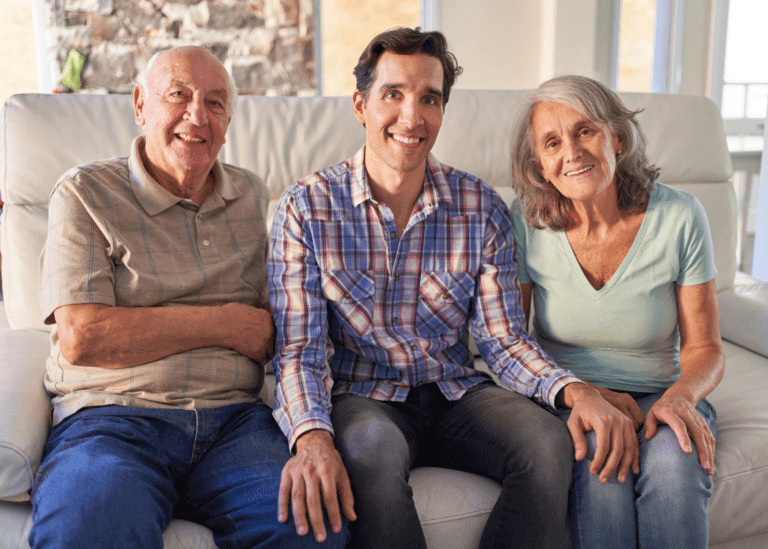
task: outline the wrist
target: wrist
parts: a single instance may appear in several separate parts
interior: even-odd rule
[[[312,429],[301,434],[297,439],[295,445],[296,451],[297,453],[301,452],[304,447],[310,444],[316,443],[329,444],[333,445],[333,440],[330,432],[324,429]]]
[[[597,390],[582,382],[572,382],[565,386],[557,396],[557,405],[571,409],[575,406],[577,402],[585,398],[597,396],[600,396]]]

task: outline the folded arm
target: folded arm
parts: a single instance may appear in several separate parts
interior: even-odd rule
[[[193,349],[207,347],[221,347],[230,348],[262,364],[270,359],[274,346],[274,327],[269,310],[236,303],[230,303],[223,306],[133,307],[114,307],[102,304],[86,304],[66,305],[55,309],[54,316],[57,324],[60,349],[64,357],[72,364],[105,368],[124,368],[144,364]]]

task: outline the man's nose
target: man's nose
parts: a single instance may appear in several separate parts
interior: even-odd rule
[[[423,124],[423,115],[422,110],[423,106],[421,102],[415,99],[407,99],[403,102],[399,120],[407,127],[412,128],[418,127]]]
[[[193,97],[191,101],[187,105],[187,110],[185,118],[197,126],[203,126],[207,121],[207,114],[204,100],[203,98]]]

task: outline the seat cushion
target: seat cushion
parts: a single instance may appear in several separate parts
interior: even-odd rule
[[[710,529],[710,544],[716,544],[745,537],[768,534],[768,440],[768,407],[765,402],[768,391],[768,359],[724,340],[726,359],[726,372],[723,380],[708,398],[717,411],[717,434],[714,484],[712,497],[709,504]]]

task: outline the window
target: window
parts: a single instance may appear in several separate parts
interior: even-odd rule
[[[759,177],[761,157],[765,146],[764,127],[768,106],[768,66],[761,57],[768,48],[768,35],[765,31],[765,23],[768,19],[768,4],[763,0],[714,0],[714,31],[710,95],[720,106],[734,167],[733,183],[736,192],[739,219],[738,228],[738,258],[740,270],[768,280],[768,252],[764,243],[768,241],[768,224],[758,222],[768,211],[758,212],[759,195],[768,193],[768,176],[764,173],[762,184]],[[763,159],[763,171],[768,169],[767,159]],[[768,208],[763,196],[763,209]],[[762,263],[762,273],[758,273],[758,267]]]

